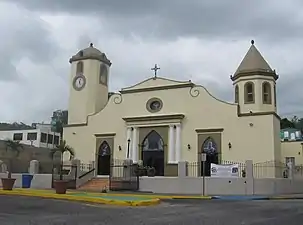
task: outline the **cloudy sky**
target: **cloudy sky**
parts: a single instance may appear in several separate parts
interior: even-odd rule
[[[113,63],[111,68],[110,89],[115,92],[125,86],[131,85],[153,75],[150,69],[156,62],[160,67],[159,76],[181,80],[192,80],[205,86],[216,96],[228,101],[233,100],[232,86],[229,76],[234,73],[241,60],[250,46],[250,40],[254,39],[256,45],[272,67],[280,76],[278,83],[278,96],[279,112],[282,116],[303,115],[302,101],[303,65],[303,0],[278,1],[274,0],[257,0],[251,1],[235,0],[231,1],[221,0],[212,1],[200,0],[92,0],[0,0],[0,53],[0,66],[2,71],[0,75],[0,121],[22,121],[27,123],[47,121],[54,110],[67,108],[68,94],[69,57],[82,48],[88,47],[90,42],[106,54]]]

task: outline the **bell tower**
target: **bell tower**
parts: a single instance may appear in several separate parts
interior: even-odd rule
[[[102,110],[105,106],[108,100],[108,91],[109,71],[111,63],[104,53],[94,47],[92,42],[89,47],[79,51],[76,55],[72,56],[69,61],[71,65],[70,82],[70,91],[68,111],[68,124],[85,124],[87,121],[87,116],[94,114]]]
[[[239,104],[239,114],[245,115],[246,114],[253,114],[257,113],[260,114],[275,113],[277,112],[276,99],[276,81],[278,80],[278,76],[275,71],[271,69],[269,65],[256,47],[253,39],[251,42],[251,46],[243,59],[235,73],[231,77],[232,82],[233,80],[235,103]]]

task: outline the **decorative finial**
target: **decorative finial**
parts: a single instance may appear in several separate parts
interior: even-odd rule
[[[90,43],[90,47],[93,47],[93,43]]]
[[[251,40],[251,44],[254,45],[255,41],[254,43],[254,40]]]

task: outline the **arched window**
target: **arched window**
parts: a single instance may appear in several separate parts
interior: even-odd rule
[[[163,151],[164,149],[164,145],[162,137],[155,131],[153,130],[147,135],[143,142],[143,151]]]
[[[111,154],[111,152],[109,144],[108,145],[107,141],[103,141],[101,145],[100,146],[98,154],[101,156],[106,156]]]
[[[237,84],[235,87],[235,103],[239,103],[239,88]]]
[[[270,104],[272,103],[271,96],[271,86],[269,82],[264,82],[262,85],[262,90],[263,104]]]
[[[202,152],[203,152],[207,154],[214,154],[218,153],[217,145],[213,139],[214,138],[208,137],[204,142],[202,146]]]
[[[252,82],[247,82],[244,86],[244,95],[245,95],[244,97],[245,103],[248,104],[254,103],[255,99],[254,83]]]
[[[101,83],[105,85],[107,85],[108,81],[108,69],[106,65],[102,64],[100,65],[99,76],[99,83]]]
[[[83,73],[83,62],[81,61],[77,63],[76,74]]]

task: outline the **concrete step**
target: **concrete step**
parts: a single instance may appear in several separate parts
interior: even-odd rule
[[[79,187],[78,190],[87,191],[101,191],[102,189],[109,188],[109,179],[107,178],[101,178],[95,177]]]

